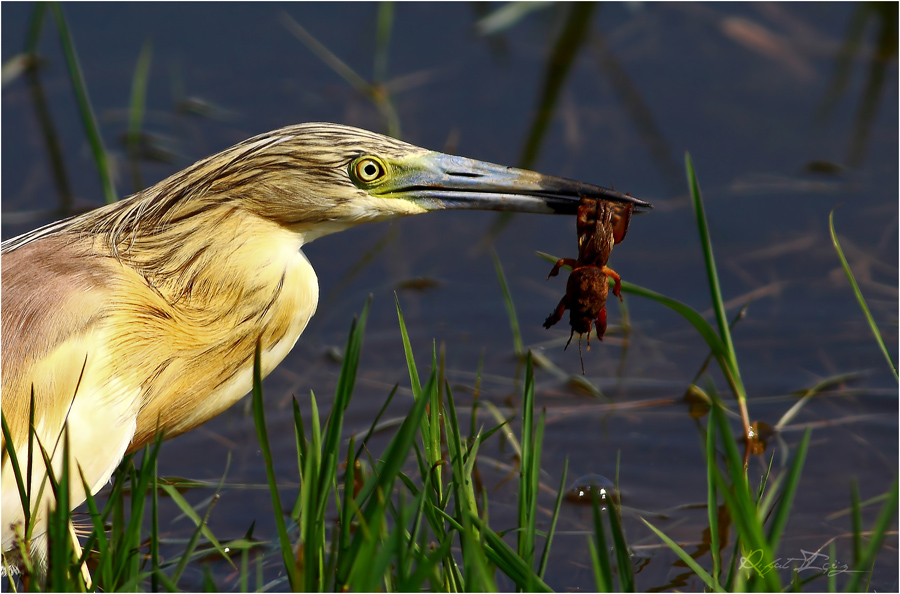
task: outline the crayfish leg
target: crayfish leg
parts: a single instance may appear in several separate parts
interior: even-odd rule
[[[607,311],[605,305],[600,311],[597,316],[595,323],[597,332],[598,339],[602,341],[607,328]]]
[[[630,220],[634,207],[630,204],[616,207],[612,219],[614,244],[618,244],[624,239],[627,232]]]
[[[552,277],[557,276],[562,266],[567,265],[574,268],[577,264],[577,260],[569,258],[565,258],[563,259],[559,259],[551,270],[547,277],[548,279]]]
[[[566,297],[564,296],[559,303],[556,309],[548,316],[543,324],[543,326],[547,329],[559,322],[562,318],[563,315],[566,308]]]
[[[613,278],[614,282],[613,294],[619,298],[621,303],[623,299],[620,292],[621,290],[621,279],[620,275],[610,268],[604,265],[601,270],[605,274],[610,277]]]

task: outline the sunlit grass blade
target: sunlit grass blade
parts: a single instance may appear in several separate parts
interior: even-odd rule
[[[660,539],[664,541],[679,558],[706,584],[707,588],[716,592],[725,592],[718,583],[716,579],[707,572],[685,551],[675,542],[654,526],[644,518],[640,518],[642,522],[652,530]]]
[[[825,379],[806,389],[796,392],[800,397],[798,401],[787,411],[785,412],[774,427],[777,431],[782,429],[787,426],[812,397],[829,388],[846,382],[859,377],[862,374],[858,372],[851,372],[836,375]]]
[[[54,2],[50,4],[50,9],[56,21],[64,54],[70,74],[71,81],[79,109],[95,162],[96,162],[106,203],[116,202],[117,198],[107,154],[89,96],[77,54],[60,3]]]
[[[839,258],[844,271],[849,281],[854,294],[866,318],[873,335],[890,367],[896,379],[900,380],[897,367],[891,358],[883,339],[858,285],[842,249],[835,230],[833,218],[834,212],[833,208],[829,215],[829,229],[833,244]]]
[[[726,315],[711,242],[703,204],[698,182],[689,153],[685,153],[685,162],[691,199],[697,221],[697,228],[700,239],[711,295],[712,302],[719,328],[719,332],[733,366],[736,367],[737,363],[729,326]]]
[[[335,476],[340,452],[341,433],[343,426],[344,414],[353,394],[361,354],[362,342],[372,297],[369,296],[357,321],[352,325],[345,350],[331,413],[326,423],[322,448],[322,465],[319,477],[319,519],[324,520],[325,508],[332,482]]]
[[[430,408],[432,422],[429,422],[429,416],[423,417],[421,429],[425,458],[429,467],[433,467],[443,461],[440,440],[440,429],[438,423],[434,422],[441,406],[438,389],[441,384],[440,378],[435,380],[434,393],[422,389],[409,337],[399,301],[399,297],[395,293],[395,300],[405,356],[409,374],[411,387],[415,399],[425,398],[433,402]],[[442,486],[440,476],[436,476],[434,485],[438,494],[442,493]],[[433,359],[436,354],[432,351]]]
[[[740,408],[744,426],[745,434],[748,434],[750,422],[746,402],[746,395],[740,375],[737,359],[725,310],[706,218],[699,186],[690,155],[686,152],[685,161],[691,198],[697,221],[697,227],[700,239],[711,294],[711,298],[717,321],[721,340],[724,346],[724,355],[729,363],[728,368],[731,375],[730,381]]]
[[[416,365],[404,319],[402,313],[398,297],[395,292],[395,301],[397,309],[399,322],[408,371],[409,371],[411,386],[414,396],[418,399],[421,395],[421,385]]]

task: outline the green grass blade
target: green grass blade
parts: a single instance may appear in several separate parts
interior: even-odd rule
[[[685,161],[691,198],[697,221],[697,225],[711,294],[711,298],[717,321],[721,340],[725,348],[724,355],[727,359],[729,371],[731,375],[730,381],[740,408],[746,434],[749,430],[749,417],[746,404],[746,394],[740,376],[737,359],[725,310],[706,218],[698,182],[689,153],[685,153]]]
[[[620,585],[620,590],[624,592],[635,592],[634,573],[631,561],[630,551],[627,545],[621,523],[620,516],[620,510],[618,506],[611,497],[608,502],[608,517],[610,525]]]
[[[323,463],[319,476],[318,510],[319,520],[323,520],[330,490],[335,477],[340,453],[341,433],[345,411],[353,395],[362,346],[362,342],[372,296],[369,296],[363,308],[358,321],[354,321],[349,334],[336,390],[334,403],[325,428],[324,440],[322,446],[322,457]]]
[[[195,549],[201,535],[204,531],[208,532],[207,524],[209,517],[219,498],[219,494],[217,492],[210,502],[202,519],[198,518],[197,525],[191,536],[185,549],[173,573],[171,580],[176,586],[187,565]],[[230,558],[226,557],[230,563]]]
[[[702,250],[711,294],[711,298],[719,329],[720,336],[725,346],[733,367],[737,368],[737,362],[723,300],[710,238],[708,226],[698,182],[689,152],[685,154],[685,163],[692,204],[695,212]]]
[[[868,307],[841,247],[837,237],[833,221],[834,209],[829,213],[829,228],[833,244],[852,289],[875,338],[896,379],[900,380],[897,367],[891,358],[880,332]]]
[[[69,568],[72,556],[72,545],[69,535],[70,510],[69,501],[69,440],[68,425],[63,428],[62,459],[62,468],[58,476],[52,470],[51,459],[42,448],[42,453],[49,477],[51,490],[56,501],[55,506],[48,514],[46,538],[47,538],[47,563],[46,586],[49,591],[66,591],[70,590],[69,579]]]
[[[514,303],[511,296],[506,278],[500,261],[495,249],[492,246],[491,253],[498,281],[502,292],[504,304],[509,318],[510,327],[513,337],[514,351],[517,356],[524,355],[524,348]]]
[[[487,558],[491,561],[518,586],[522,587],[526,584],[530,585],[533,592],[548,592],[552,591],[516,553],[497,533],[490,529],[482,519],[476,516],[469,517],[473,524],[483,535],[485,544],[484,548]],[[462,528],[454,519],[438,510],[446,519],[458,529]]]
[[[605,580],[602,572],[599,554],[596,546],[592,540],[588,537],[587,541],[590,555],[592,571],[594,576],[596,586],[598,592],[607,592],[612,590],[604,587]]]
[[[749,560],[754,567],[763,568],[770,567],[774,561],[774,555],[764,534],[763,519],[759,518],[755,498],[751,492],[744,470],[742,458],[738,452],[735,440],[727,419],[721,408],[722,404],[715,392],[710,390],[715,405],[710,409],[711,421],[717,423],[717,430],[725,451],[727,477],[717,470],[716,479],[719,492],[723,495],[730,514],[736,525]],[[758,571],[759,576],[764,582],[764,588],[771,591],[780,591],[782,587],[776,571]]]
[[[522,453],[520,458],[518,508],[517,552],[529,567],[533,567],[535,548],[535,536],[537,497],[537,489],[539,477],[540,452],[538,448],[538,436],[542,431],[542,422],[536,432],[534,425],[534,379],[531,355],[526,357],[525,385],[522,406]],[[530,584],[524,584],[520,587],[525,591],[530,591]]]
[[[860,565],[860,560],[862,557],[862,547],[861,538],[862,530],[861,507],[859,499],[859,490],[856,478],[854,477],[851,483],[851,527],[852,539],[853,561],[855,567]]]
[[[680,546],[645,519],[641,517],[641,521],[651,529],[660,539],[664,541],[681,560],[706,584],[707,588],[716,592],[725,592],[714,578],[708,573],[685,551]]]
[[[864,575],[871,580],[871,571],[881,547],[884,538],[891,526],[898,507],[898,477],[895,475],[887,498],[871,531],[868,544],[855,567],[855,572],[851,574],[851,578],[846,587],[847,592],[860,592],[860,582]]]
[[[546,571],[551,544],[555,533],[565,489],[568,465],[568,456],[565,459],[556,500],[549,530],[548,530],[546,542],[541,557],[539,565],[538,576],[543,579]]]
[[[385,83],[387,79],[389,47],[394,19],[394,3],[389,1],[378,2],[376,30],[376,39],[374,56],[373,75],[373,82],[377,85]]]
[[[410,377],[411,387],[414,395],[417,399],[421,397],[422,389],[413,354],[408,334],[397,294],[395,292],[395,301],[397,309],[405,357]]]
[[[86,503],[92,523],[93,529],[91,534],[84,546],[85,552],[90,551],[96,542],[98,552],[96,557],[98,562],[97,566],[92,572],[95,583],[106,589],[111,590],[110,585],[112,581],[112,566],[109,551],[109,542],[102,519],[89,485],[79,464],[79,473],[86,498]]]
[[[25,45],[25,53],[32,55],[36,55],[43,27],[43,23],[48,3],[43,2],[39,2],[34,4],[35,8],[30,23]]]
[[[707,425],[707,437],[705,445],[705,450],[707,470],[707,507],[710,532],[710,552],[712,560],[712,578],[718,586],[718,580],[721,573],[721,549],[719,539],[718,512],[718,499],[716,487],[716,474],[717,470],[715,428],[716,424],[710,421]]]
[[[280,547],[291,590],[295,590],[300,586],[297,582],[297,568],[292,553],[291,543],[287,532],[281,500],[278,491],[278,486],[274,471],[273,461],[266,426],[263,399],[261,368],[261,344],[257,342],[254,359],[252,401],[253,415],[261,451],[264,461],[268,483],[273,505],[274,517],[279,538]]]
[[[127,146],[131,168],[132,182],[134,192],[138,192],[144,188],[139,162],[140,156],[141,128],[145,110],[146,92],[152,54],[152,45],[148,40],[143,46],[138,58],[132,80],[131,99],[129,114],[129,123],[127,137]]]
[[[146,447],[141,470],[138,474],[132,462],[129,467],[132,481],[130,514],[120,542],[120,550],[136,552],[140,545],[146,494],[152,483],[155,465],[161,441],[157,441],[151,449]],[[124,580],[127,576],[137,573],[139,560],[136,554],[124,553],[120,555],[120,562],[116,568],[115,575],[117,580]]]
[[[388,445],[374,472],[369,478],[356,498],[356,502],[365,502],[362,516],[370,527],[380,525],[386,505],[385,499],[392,491],[392,487],[405,462],[422,422],[428,399],[422,398],[416,400],[413,407]],[[349,584],[349,577],[361,569],[354,569],[358,564],[369,562],[359,552],[364,548],[371,545],[364,529],[358,529],[355,534],[351,546],[337,567],[337,586],[342,589]],[[426,391],[433,388],[436,375],[432,374],[426,387]]]
[[[280,16],[283,25],[315,55],[356,90],[367,96],[371,96],[370,87],[372,86],[341,60],[304,28],[286,13],[282,12]]]
[[[613,579],[613,572],[612,567],[609,561],[609,551],[602,519],[600,506],[596,491],[592,489],[592,514],[596,544],[597,557],[591,560],[594,562],[594,574],[598,591],[605,592],[611,592],[615,591]]]
[[[785,485],[782,491],[780,502],[770,525],[768,536],[768,542],[771,550],[776,551],[785,526],[789,518],[792,504],[798,487],[809,444],[812,429],[808,428],[804,433],[803,437],[796,451],[795,456],[788,473]]]
[[[162,484],[158,487],[170,497],[170,498],[179,508],[193,523],[203,536],[208,540],[224,559],[236,569],[231,559],[226,552],[223,546],[207,525],[205,519],[200,517],[194,509],[173,485]],[[221,489],[221,484],[216,491],[215,498],[218,498],[218,493]],[[177,583],[177,577],[173,578]],[[213,508],[211,503],[209,509]]]
[[[4,448],[3,457],[9,456],[10,461],[25,516],[25,521],[26,527],[30,522],[30,503],[21,470],[16,453],[10,430],[5,415],[0,410],[0,422],[2,422],[2,433],[4,441]]]
[[[158,586],[160,570],[159,527],[159,518],[158,495],[159,489],[157,460],[154,460],[152,466],[152,479],[151,522],[150,549],[152,575],[151,578],[151,590],[155,592],[158,591]],[[162,433],[157,430],[156,443],[154,447],[159,448],[162,440]]]
[[[89,96],[77,54],[60,3],[54,2],[50,4],[50,9],[56,21],[74,92],[85,129],[98,170],[106,202],[112,203],[118,200],[113,182],[107,154]]]

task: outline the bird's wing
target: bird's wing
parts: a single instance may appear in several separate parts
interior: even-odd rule
[[[33,241],[2,256],[2,410],[10,429],[12,444],[4,443],[2,468],[3,544],[5,549],[11,536],[8,524],[24,518],[7,445],[13,447],[23,471],[27,461],[28,424],[32,394],[34,401],[34,426],[39,443],[52,458],[57,472],[61,464],[65,438],[63,427],[68,426],[68,443],[73,485],[80,485],[79,466],[93,492],[103,484],[117,465],[133,435],[140,393],[138,389],[103,379],[109,356],[105,348],[104,323],[111,296],[110,281],[115,275],[115,261],[92,254],[88,246],[57,236]],[[33,443],[33,494],[38,493],[45,474],[38,443]],[[73,505],[84,498],[82,489],[72,487]]]

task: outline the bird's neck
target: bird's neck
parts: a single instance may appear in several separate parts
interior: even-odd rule
[[[300,250],[302,237],[263,218],[221,213],[214,225],[207,221],[198,222],[193,233],[167,238],[135,238],[141,249],[119,250],[121,262],[136,271],[154,290],[153,303],[123,303],[123,312],[129,318],[141,312],[148,325],[136,336],[132,326],[122,328],[130,333],[120,340],[142,343],[138,348],[146,354],[148,369],[140,371],[142,376],[156,378],[152,386],[146,386],[146,399],[140,414],[132,450],[152,438],[159,419],[169,436],[180,434],[224,410],[250,390],[253,355],[258,340],[262,347],[262,375],[267,374],[287,355],[317,307],[318,285],[314,271]],[[187,377],[212,389],[202,400],[177,409],[165,406],[177,393],[181,401],[189,400],[196,387],[184,382]]]

